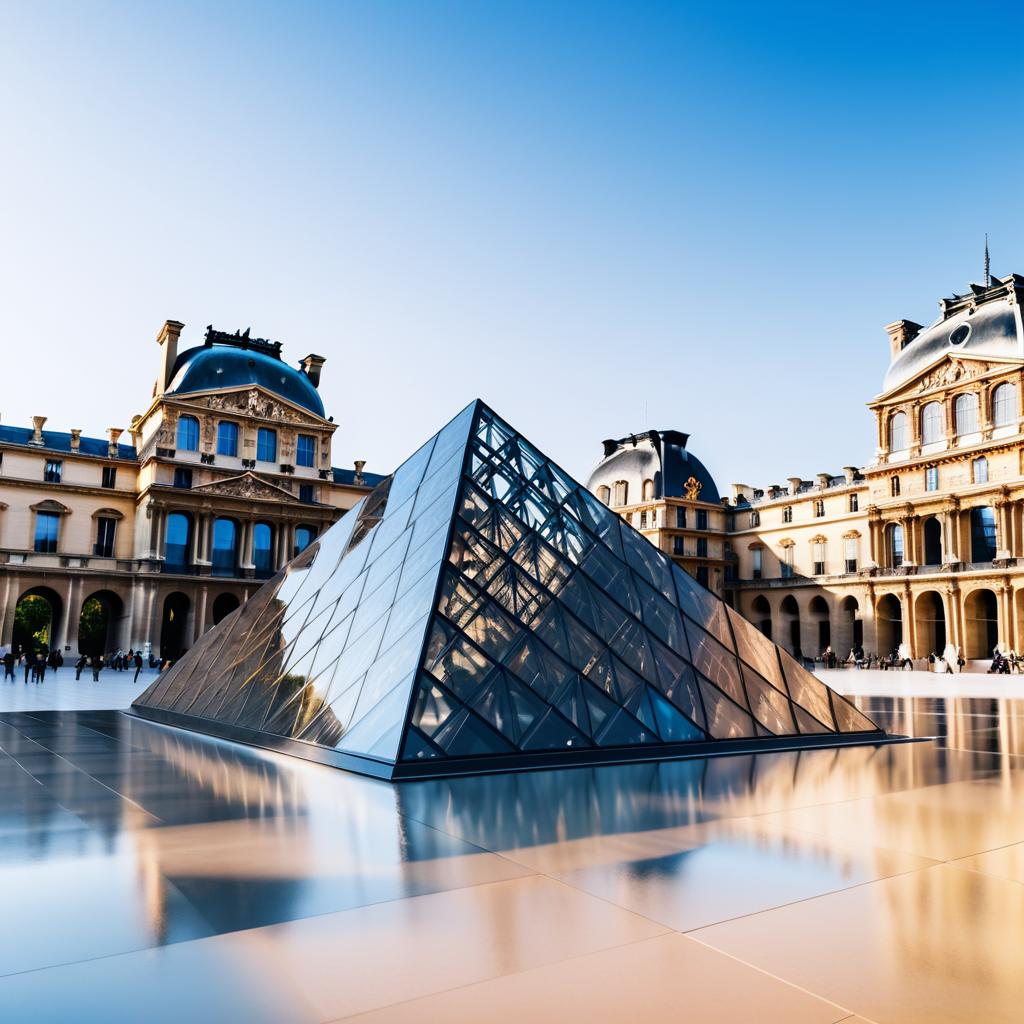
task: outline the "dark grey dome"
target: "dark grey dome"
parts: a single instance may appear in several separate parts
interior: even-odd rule
[[[972,296],[959,296],[943,301],[943,318],[923,329],[897,354],[890,365],[884,380],[883,393],[911,381],[946,354],[984,358],[988,357],[1021,359],[1024,355],[1024,344],[1015,289],[1017,279],[1011,276],[983,292],[981,298],[972,303]]]
[[[642,501],[643,481],[652,480],[654,484],[654,498],[685,497],[687,481],[692,477],[700,484],[699,500],[717,504],[721,500],[717,486],[705,466],[687,449],[688,435],[675,430],[651,431],[604,442],[605,456],[592,473],[587,482],[588,489],[595,493],[601,485],[613,489],[617,482],[625,481],[628,486],[628,503]]]

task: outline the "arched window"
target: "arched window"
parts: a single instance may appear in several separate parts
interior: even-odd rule
[[[974,483],[987,483],[989,479],[988,464],[987,459],[984,456],[974,459],[972,464],[973,480]]]
[[[924,406],[921,415],[921,423],[922,443],[926,445],[942,441],[944,436],[943,413],[941,402],[930,402]]]
[[[217,454],[233,457],[238,455],[238,424],[228,421],[220,421],[217,428]]]
[[[792,506],[787,506],[783,508],[783,512],[782,517],[783,523],[791,523],[793,520],[793,511]]]
[[[650,479],[644,479],[642,486],[642,497],[644,501],[654,500],[654,481]]]
[[[253,559],[257,577],[268,577],[273,574],[275,568],[273,556],[273,540],[274,536],[272,527],[268,524],[263,522],[257,522],[253,528]]]
[[[990,562],[996,558],[996,526],[995,511],[990,507],[986,506],[972,509],[970,514],[971,532],[971,562]]]
[[[614,505],[619,506],[626,505],[628,500],[628,483],[625,481],[616,481],[614,484]]]
[[[199,446],[199,421],[193,416],[183,416],[179,418],[177,433],[177,449],[185,451],[197,451]]]
[[[823,499],[815,499],[813,506],[814,517],[824,517],[825,513],[825,507]]]
[[[188,564],[191,533],[191,522],[189,517],[183,513],[174,512],[168,515],[166,522],[164,566],[181,568]]]
[[[907,423],[907,415],[903,412],[896,412],[889,421],[889,448],[891,452],[901,452],[907,450],[909,446]]]
[[[300,525],[295,528],[295,539],[293,551],[293,557],[298,555],[310,545],[316,537],[316,532],[315,528],[305,525]]]
[[[607,505],[609,504],[611,496],[610,488],[605,485],[600,485],[597,489],[597,495],[600,501]]]
[[[903,565],[904,553],[904,540],[903,527],[899,524],[892,524],[889,528],[889,543],[890,563],[892,568],[898,568]]]
[[[236,524],[232,519],[219,518],[214,521],[213,528],[212,575],[230,576],[235,574],[238,562],[238,529]]]
[[[993,418],[994,425],[998,427],[1008,425],[1017,421],[1017,392],[1015,384],[1006,382],[1001,384],[994,390],[992,398]]]
[[[958,396],[954,403],[956,432],[958,436],[975,433],[978,429],[978,399],[975,393],[966,393]]]

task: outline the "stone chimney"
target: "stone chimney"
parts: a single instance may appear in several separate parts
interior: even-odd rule
[[[816,476],[817,485],[819,489],[824,490],[829,487],[831,480],[831,474],[827,473],[818,473]]]
[[[844,476],[847,484],[851,484],[855,481],[855,477],[857,472],[857,468],[852,466],[845,466],[843,469]]]
[[[33,445],[44,446],[44,440],[42,430],[47,420],[47,416],[32,416],[33,429],[33,433],[32,437],[28,443]]]
[[[318,389],[320,380],[322,368],[326,361],[324,357],[314,354],[309,354],[301,360],[300,365],[314,387]]]
[[[70,431],[71,436],[70,441],[70,447],[72,451],[80,451],[80,442],[82,431],[81,429],[73,428]]]
[[[178,321],[167,320],[161,329],[156,340],[161,349],[160,367],[154,394],[156,398],[163,395],[170,383],[174,365],[178,352],[178,341],[184,325]]]
[[[355,460],[354,465],[355,467],[354,484],[362,486],[365,482],[363,475],[363,469],[366,463],[366,460]]]
[[[734,503],[739,504],[745,501],[750,502],[753,497],[753,489],[748,485],[740,483],[734,483],[731,485],[732,495]]]
[[[791,477],[787,479],[789,486],[789,491],[790,495],[797,495],[802,484],[802,479],[799,477]]]
[[[119,438],[124,431],[120,428],[108,428],[108,455],[111,457],[116,457],[118,453],[118,442]]]
[[[922,331],[922,326],[912,321],[902,319],[886,325],[885,329],[890,338],[891,358],[893,359]]]

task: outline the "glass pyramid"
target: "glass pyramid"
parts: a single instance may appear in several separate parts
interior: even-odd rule
[[[139,715],[390,778],[672,756],[759,747],[827,744],[882,736],[876,725],[746,622],[542,454],[480,401],[474,401],[234,614],[211,631],[133,703]]]

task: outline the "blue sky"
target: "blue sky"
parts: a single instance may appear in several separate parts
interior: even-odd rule
[[[338,424],[334,462],[387,472],[470,398],[480,395],[572,472],[585,477],[605,438],[653,427],[683,429],[724,490],[733,480],[761,485],[870,460],[874,433],[864,402],[877,393],[888,358],[884,324],[901,316],[931,323],[938,299],[981,277],[983,233],[990,232],[994,273],[1024,272],[1019,186],[1024,148],[1016,122],[1024,71],[1017,47],[1024,11],[1012,8],[970,17],[962,5],[383,3],[367,4],[6,4],[0,11],[0,338],[4,383],[0,414],[7,424],[45,413],[52,428],[123,426],[145,406],[157,365],[156,331],[167,317],[186,322],[184,341],[199,343],[206,323],[281,340],[291,362],[314,350],[328,358],[321,391]]]

